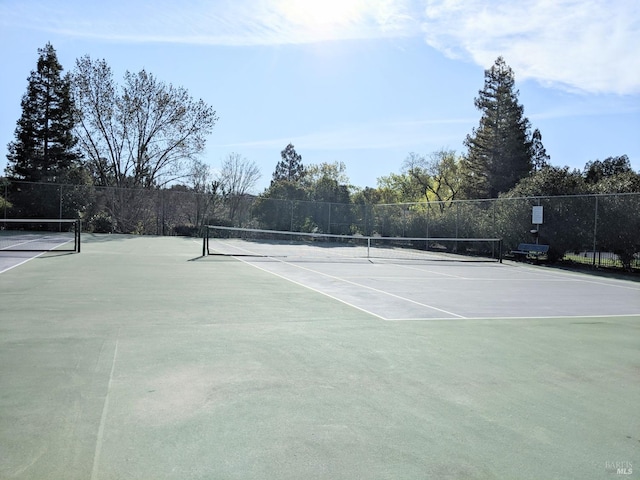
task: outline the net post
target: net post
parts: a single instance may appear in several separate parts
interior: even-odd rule
[[[76,252],[79,253],[81,252],[81,220],[77,218],[75,227],[76,229]]]
[[[369,260],[370,256],[370,251],[371,241],[371,237],[367,237],[367,257]]]
[[[207,255],[208,247],[208,233],[209,229],[205,224],[203,234],[203,242],[202,255],[203,257]]]
[[[499,263],[503,264],[503,240],[504,239],[500,238],[498,244],[499,242]]]

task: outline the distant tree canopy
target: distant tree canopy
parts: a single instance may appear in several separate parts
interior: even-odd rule
[[[27,91],[21,101],[22,112],[15,131],[15,140],[8,145],[8,165],[6,169],[7,177],[13,180],[21,180],[33,182],[62,183],[69,180],[69,172],[79,166],[80,156],[76,148],[77,139],[73,136],[74,120],[74,106],[70,91],[70,81],[68,76],[61,77],[63,69],[57,58],[56,51],[49,42],[44,48],[38,50],[39,57],[36,70],[32,71],[28,79]]]
[[[523,179],[508,192],[504,192],[501,196],[514,198],[515,197],[548,196],[570,195],[583,194],[588,193],[586,184],[582,173],[578,170],[565,167],[545,166],[540,170]]]
[[[485,85],[475,100],[475,106],[483,112],[479,125],[466,139],[464,143],[469,150],[464,160],[464,179],[463,190],[466,198],[495,198],[499,193],[508,191],[533,170],[532,140],[529,133],[529,121],[523,114],[523,108],[518,102],[518,92],[514,86],[515,82],[513,71],[500,56],[491,68],[485,71]]]
[[[97,184],[103,186],[152,188],[165,185],[188,174],[190,163],[204,150],[206,139],[218,119],[215,111],[202,100],[195,101],[184,88],[165,84],[143,69],[137,74],[126,72],[123,86],[116,85],[110,68],[104,60],[93,60],[87,55],[77,61],[73,77],[73,90],[78,112],[76,133],[80,140],[79,144]]]
[[[585,178],[588,183],[594,184],[606,178],[612,177],[621,174],[625,174],[633,172],[629,159],[626,155],[615,157],[609,157],[602,161],[598,160],[588,162],[585,166]]]
[[[315,165],[303,166],[301,155],[296,152],[293,145],[289,144],[281,153],[281,159],[277,165],[270,185],[259,197],[253,209],[257,217],[263,222],[282,230],[329,231],[332,223],[340,223],[348,226],[348,214],[343,213],[331,215],[331,204],[350,204],[352,200],[351,195],[352,188],[347,177],[345,164],[341,162],[329,163],[325,162]],[[302,219],[294,223],[293,218]]]
[[[594,194],[629,193],[640,193],[640,173],[633,172],[627,155],[617,157],[609,157],[602,161],[598,160],[588,162],[583,170],[547,165],[523,179],[510,190],[501,196],[507,197],[552,196]]]
[[[590,190],[594,193],[633,193],[640,192],[640,172],[633,172],[629,158],[625,155],[614,157],[609,157],[602,161],[598,160],[589,162],[585,165],[584,174],[585,180]]]
[[[308,166],[305,170],[304,178],[302,183],[306,190],[309,199],[316,202],[343,203],[350,203],[350,189],[349,180],[346,174],[346,168],[345,164],[340,162],[328,163],[325,162],[320,164]]]

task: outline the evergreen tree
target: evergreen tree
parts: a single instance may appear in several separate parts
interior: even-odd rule
[[[27,91],[21,101],[22,113],[15,131],[15,140],[8,145],[8,164],[6,172],[8,179],[51,183],[62,182],[70,171],[79,164],[79,153],[74,149],[77,141],[72,133],[74,125],[74,108],[70,90],[70,81],[68,76],[62,77],[62,68],[52,44],[48,43],[43,49],[38,49],[39,56],[36,70],[32,71],[28,79]]]
[[[542,135],[537,127],[532,134],[532,162],[534,171],[537,172],[550,165],[549,164],[550,156],[546,153],[546,149],[544,147],[542,143]]]
[[[276,166],[275,172],[273,173],[272,184],[282,181],[285,181],[297,183],[304,177],[304,167],[302,163],[302,156],[296,152],[294,147],[290,142],[281,153],[281,160]]]
[[[465,141],[468,152],[464,162],[465,179],[464,192],[468,198],[496,198],[498,194],[509,190],[532,171],[532,143],[529,132],[530,125],[528,119],[523,116],[523,108],[518,102],[519,91],[514,90],[514,75],[512,70],[500,56],[491,68],[485,71],[484,89],[479,91],[479,96],[475,100],[475,106],[483,112],[478,128],[473,130],[472,135],[468,135]]]

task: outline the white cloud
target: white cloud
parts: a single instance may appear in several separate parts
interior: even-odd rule
[[[285,0],[162,0],[91,2],[72,0],[65,2],[45,2],[41,0],[7,0],[0,2],[0,28],[26,28],[79,37],[128,42],[159,42],[233,46],[298,44],[329,40],[403,37],[420,35],[420,25],[428,44],[450,57],[467,59],[487,69],[500,54],[514,70],[518,80],[533,79],[543,84],[591,93],[640,94],[640,55],[636,52],[640,41],[640,2],[635,0]]]
[[[640,43],[640,2],[632,0],[530,0],[526,2],[507,0],[495,0],[489,3],[485,0],[428,0],[423,27],[427,43],[454,58],[467,58],[487,68],[501,55],[514,70],[519,80],[530,78],[545,84],[559,85],[569,89],[595,93],[640,94],[640,57],[637,50]]]

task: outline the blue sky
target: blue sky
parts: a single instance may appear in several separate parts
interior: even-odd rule
[[[633,0],[219,0],[75,1],[0,0],[0,117],[1,171],[6,166],[6,144],[12,140],[29,74],[36,67],[37,49],[51,41],[66,72],[73,69],[76,59],[86,54],[107,61],[120,83],[125,72],[146,69],[162,81],[186,88],[194,98],[201,98],[216,109],[219,119],[201,159],[215,169],[231,151],[256,162],[263,174],[256,191],[266,188],[284,147],[292,142],[306,164],[342,161],[352,185],[376,187],[378,177],[399,171],[409,152],[427,154],[445,148],[464,153],[463,139],[477,126],[481,114],[474,106],[474,98],[483,86],[485,72],[500,54],[513,69],[525,113],[534,128],[539,128],[552,164],[582,169],[587,161],[627,154],[635,171],[640,169],[640,2]]]

